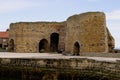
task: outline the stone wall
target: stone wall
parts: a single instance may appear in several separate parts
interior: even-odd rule
[[[31,67],[35,68],[33,67],[43,68],[41,67],[48,68],[59,68],[57,69],[61,68],[65,68],[78,69],[91,69],[91,68],[103,70],[101,69],[106,70],[113,72],[111,71],[116,72],[120,72],[120,62],[118,59],[116,62],[104,61],[99,61],[91,59],[83,58],[74,58],[62,59],[64,58],[56,59],[52,58],[54,59],[36,59],[32,58],[34,59],[29,58],[31,59],[23,58],[24,59],[20,58],[12,58],[14,59],[10,58],[1,58],[0,61],[0,65],[3,66],[12,66],[27,67]]]
[[[51,22],[36,22],[34,23],[21,22],[19,23],[11,24],[10,27],[10,39],[13,39],[15,44],[14,45],[14,52],[39,52],[39,46],[40,40],[44,39],[47,40],[48,43],[47,46],[48,49],[47,52],[49,51],[50,53],[50,35],[53,33],[58,33],[59,35],[59,42],[58,46],[61,48],[64,48],[65,40],[64,42],[65,36],[64,21],[63,23]]]
[[[87,13],[80,14],[78,15],[74,15],[70,17],[64,22],[26,22],[12,23],[10,26],[10,39],[13,39],[14,41],[14,52],[41,52],[42,50],[41,45],[44,45],[44,51],[42,52],[57,52],[57,50],[61,50],[75,55],[80,55],[83,53],[90,53],[99,52],[103,53],[112,52],[114,47],[114,39],[111,35],[109,31],[106,26],[106,18],[104,13],[102,12],[89,12]],[[51,35],[54,34],[55,32],[54,38],[51,39]],[[57,39],[56,35],[60,35],[58,36],[59,38],[57,42],[56,38]],[[43,42],[40,41],[44,40],[43,41]],[[51,46],[52,44],[52,48]],[[57,44],[54,44],[55,43]]]
[[[87,52],[108,52],[108,43],[107,45],[108,41],[107,35],[106,24],[105,15],[104,13],[94,12],[90,12],[88,13],[84,13],[79,15],[75,15],[68,18],[67,22],[66,39],[66,49],[71,52],[73,53],[74,52],[73,50],[75,42],[78,42],[80,46],[80,53]]]
[[[67,79],[65,79],[63,80],[68,80],[69,77],[72,76],[70,80],[77,80],[74,78],[78,78],[78,80],[86,78],[93,80],[99,79],[100,80],[119,80],[120,76],[120,61],[113,62],[99,61],[94,60],[85,58],[78,58],[60,59],[28,59],[26,58],[22,59],[17,58],[15,59],[4,58],[0,59],[0,71],[2,71],[2,73],[0,75],[2,74],[8,69],[9,72],[5,73],[8,74],[7,77],[11,72],[12,74],[12,71],[17,73],[18,75],[17,71],[18,73],[19,71],[19,76],[17,75],[19,77],[23,77],[22,78],[21,80],[31,80],[27,78],[37,78],[41,80],[45,80],[50,78],[51,80],[57,80],[61,80],[62,76],[65,78],[67,75]],[[52,79],[51,78],[50,76],[53,76]],[[33,80],[37,80],[35,79],[31,79]],[[94,79],[95,77],[97,79]],[[91,79],[92,77],[93,79]]]
[[[107,27],[108,40],[108,49],[110,53],[114,53],[116,51],[114,49],[115,45],[115,41],[108,29]]]

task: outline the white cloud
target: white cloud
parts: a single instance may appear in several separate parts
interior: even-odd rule
[[[108,13],[106,13],[106,16],[107,20],[120,20],[120,10],[118,10]]]
[[[119,39],[120,41],[120,35],[119,37],[120,33],[120,17],[116,18],[116,16],[117,14],[120,15],[117,13],[116,15],[114,14],[109,15],[109,19],[107,16],[107,26],[115,40],[115,47],[120,49],[120,44]]]
[[[13,11],[19,10],[26,9],[38,6],[38,5],[37,1],[36,3],[30,2],[32,1],[22,0],[2,0],[4,1],[0,1],[0,13],[12,12]]]
[[[101,0],[99,0],[87,0],[90,2],[97,2]]]
[[[120,10],[114,10],[114,11],[107,13],[106,14],[107,24],[109,29],[111,33],[115,39],[115,43],[117,49],[118,47],[120,50],[120,44],[119,39],[120,41],[120,35],[119,37],[120,33]]]

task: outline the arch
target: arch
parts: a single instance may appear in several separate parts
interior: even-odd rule
[[[75,42],[74,45],[74,52],[73,50],[74,54],[75,55],[79,55],[80,50],[80,46],[78,42]]]
[[[58,50],[59,38],[59,34],[57,33],[52,33],[50,36],[50,51],[52,52],[56,52]]]
[[[9,45],[10,51],[14,51],[14,41],[15,40],[11,39]]]
[[[39,52],[47,52],[48,50],[48,41],[46,39],[42,39],[41,41],[40,39],[39,46]]]

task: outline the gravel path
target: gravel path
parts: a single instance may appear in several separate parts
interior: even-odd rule
[[[44,53],[14,53],[4,52],[0,52],[0,58],[23,58],[36,59],[64,59],[77,58],[84,58],[91,59],[99,61],[113,62],[115,62],[119,61],[120,63],[120,58],[116,58],[102,57],[95,57],[81,56],[67,56],[60,54]]]

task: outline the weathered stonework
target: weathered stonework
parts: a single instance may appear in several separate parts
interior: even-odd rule
[[[13,40],[9,43],[12,44],[12,48],[14,45],[14,49],[12,50],[11,51],[11,46],[9,46],[10,51],[19,52],[55,52],[58,50],[63,50],[66,52],[68,52],[77,55],[84,53],[91,52],[101,52],[103,53],[112,52],[112,51],[114,47],[114,40],[106,26],[106,23],[105,14],[101,12],[90,12],[81,14],[77,15],[74,15],[70,17],[64,22],[26,22],[12,23],[10,26],[10,40]]]
[[[91,59],[83,58],[78,58],[58,59],[45,59],[21,58],[0,58],[0,80],[3,77],[8,79],[9,78],[12,80],[16,78],[15,80],[84,80],[82,79],[87,80],[119,80],[120,78],[120,61],[113,62],[99,61]],[[5,77],[4,76],[5,73]],[[14,78],[12,79],[10,78]],[[4,80],[7,80],[5,79]]]

